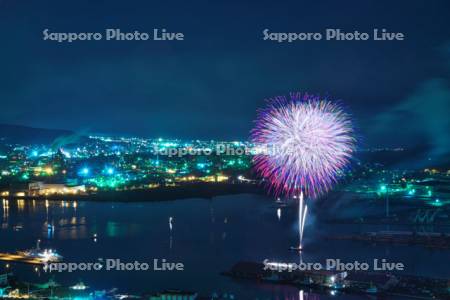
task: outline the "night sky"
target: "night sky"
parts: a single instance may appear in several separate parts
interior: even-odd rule
[[[247,138],[258,108],[264,105],[264,98],[299,90],[331,96],[342,101],[353,116],[363,146],[412,146],[422,143],[430,144],[437,153],[450,149],[450,1],[295,1],[282,3],[277,1],[34,1],[0,0],[0,97],[1,101],[0,122],[38,127],[64,129],[86,132],[174,138],[227,139]],[[107,28],[120,28],[123,32],[136,30],[150,32],[156,27],[184,33],[186,40],[179,42],[135,41],[99,41],[64,43],[44,41],[42,31],[46,28],[54,32],[103,32]],[[406,41],[307,41],[281,44],[263,40],[262,31],[267,28],[274,32],[322,32],[327,28],[340,28],[345,31],[372,31],[376,28],[405,33]]]

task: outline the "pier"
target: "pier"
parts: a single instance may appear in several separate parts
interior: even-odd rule
[[[353,294],[362,294],[384,296],[390,296],[413,297],[421,299],[448,299],[450,295],[449,291],[450,281],[445,279],[432,278],[410,275],[401,275],[396,273],[367,271],[350,271],[340,272],[333,270],[309,270],[305,271],[295,270],[287,271],[272,270],[265,268],[264,263],[252,262],[238,262],[228,271],[222,273],[223,275],[238,279],[252,280],[276,284],[285,284],[295,286],[299,288],[311,288],[314,292],[331,291],[334,293]]]
[[[386,243],[395,244],[414,245],[418,245],[430,248],[445,249],[450,249],[450,235],[443,233],[426,233],[422,232],[400,231],[381,231],[377,232],[371,232],[360,234],[339,235],[333,236],[329,236],[328,239],[339,240],[347,240],[374,243]]]
[[[30,257],[21,254],[1,253],[0,254],[0,261],[15,262],[36,265],[42,265],[46,263],[46,260],[42,258]]]

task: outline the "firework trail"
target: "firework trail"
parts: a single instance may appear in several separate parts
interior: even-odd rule
[[[261,151],[254,156],[254,164],[257,172],[267,180],[271,192],[277,195],[284,194],[288,196],[298,195],[303,191],[309,198],[315,198],[327,192],[337,180],[348,163],[353,152],[355,142],[350,117],[335,103],[317,96],[306,94],[292,93],[289,100],[285,97],[277,97],[270,100],[266,108],[258,112],[255,128],[252,132],[252,140]]]
[[[304,199],[303,192],[301,192],[299,202],[299,242],[300,240],[299,247],[297,248],[302,249],[302,245],[304,229],[307,214],[307,210],[308,208],[306,204],[304,204]]]
[[[173,229],[173,217],[169,217],[169,227],[171,233]]]

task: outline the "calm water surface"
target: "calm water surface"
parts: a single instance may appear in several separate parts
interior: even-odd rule
[[[233,294],[236,299],[299,299],[299,291],[292,287],[238,281],[219,275],[240,260],[257,261],[268,259],[286,262],[299,262],[298,254],[288,251],[289,247],[297,243],[296,222],[296,210],[295,206],[278,209],[270,199],[254,195],[234,195],[215,198],[211,200],[195,199],[166,202],[136,203],[65,202],[59,201],[28,201],[18,200],[0,201],[0,252],[11,252],[33,247],[38,239],[42,239],[42,246],[57,249],[66,262],[95,262],[100,258],[116,258],[126,262],[152,262],[155,258],[184,263],[185,270],[168,272],[148,271],[121,272],[115,271],[103,272],[94,271],[55,274],[54,279],[59,283],[72,285],[81,280],[86,284],[97,289],[108,289],[116,287],[123,292],[138,293],[159,291],[170,288],[193,290],[205,295],[215,292]],[[448,267],[448,252],[429,250],[419,247],[373,245],[344,241],[331,241],[323,238],[329,234],[358,232],[387,229],[381,226],[335,225],[319,223],[311,213],[305,232],[306,248],[302,258],[306,262],[323,262],[328,258],[339,258],[346,262],[359,261],[372,262],[374,258],[385,258],[391,261],[405,263],[406,273],[427,275],[435,277],[450,278],[450,271]],[[42,283],[47,281],[50,275],[41,271],[37,272],[30,266],[14,264],[9,267],[22,279]],[[308,295],[305,290],[305,299],[368,299],[363,297],[319,295]],[[49,230],[47,224],[53,224],[55,230]],[[169,217],[173,218],[171,231],[169,224]],[[0,262],[0,273],[6,264]],[[391,229],[411,230],[407,227]]]

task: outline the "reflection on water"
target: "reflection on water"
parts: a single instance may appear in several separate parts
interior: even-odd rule
[[[9,201],[6,199],[2,199],[2,209],[3,213],[2,222],[2,229],[7,229],[8,225],[9,209]]]
[[[307,293],[302,290],[300,290],[299,293],[299,300],[318,300],[319,298],[318,296],[310,293]],[[335,296],[335,294],[332,294],[332,296]]]
[[[249,195],[237,195],[216,198],[212,200],[197,199],[149,203],[110,203],[55,201],[1,200],[0,252],[8,252],[30,248],[40,237],[44,246],[56,249],[69,262],[94,262],[101,258],[118,258],[125,261],[151,262],[155,258],[182,263],[186,266],[184,272],[81,272],[56,274],[56,279],[63,284],[74,284],[81,279],[88,285],[107,289],[115,287],[132,292],[150,292],[173,288],[195,290],[203,294],[222,293],[233,293],[239,299],[329,299],[362,299],[357,297],[323,294],[318,295],[287,286],[237,281],[219,275],[238,261],[262,261],[266,259],[288,262],[321,262],[328,258],[339,258],[345,261],[369,261],[375,258],[385,258],[406,264],[408,272],[438,277],[449,277],[450,272],[443,262],[447,259],[446,252],[433,251],[417,247],[376,245],[369,245],[352,242],[326,240],[325,236],[335,233],[351,233],[361,231],[380,230],[378,226],[321,224],[312,216],[305,232],[305,250],[300,258],[297,252],[288,251],[289,247],[298,240],[297,216],[295,206],[278,207],[264,197]],[[26,266],[14,264],[7,267],[30,282],[44,282],[50,275]],[[0,273],[7,265],[0,263]]]
[[[19,211],[23,211],[25,206],[25,200],[23,199],[19,199],[15,200],[17,201],[17,206]]]

